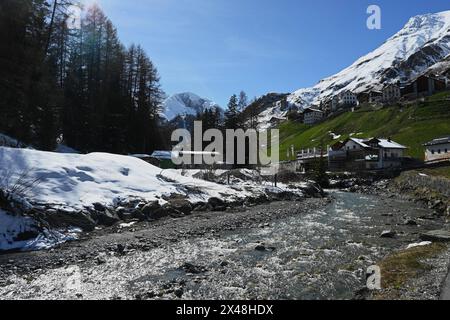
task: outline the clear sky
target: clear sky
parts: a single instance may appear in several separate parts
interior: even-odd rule
[[[450,10],[450,3],[446,0],[271,0],[83,0],[87,2],[97,2],[117,27],[122,41],[126,44],[137,43],[144,47],[158,68],[162,79],[163,89],[169,94],[190,91],[225,106],[230,96],[244,89],[251,98],[270,92],[290,92],[313,85],[323,78],[333,74],[348,66],[361,56],[370,52],[403,27],[410,17],[420,14]],[[370,30],[366,27],[367,7],[372,4],[380,5],[382,12],[382,30]]]

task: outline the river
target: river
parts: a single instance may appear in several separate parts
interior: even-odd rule
[[[392,198],[333,191],[331,195],[335,199],[327,205],[313,210],[303,210],[297,214],[249,228],[239,228],[227,231],[218,231],[199,237],[190,237],[162,245],[145,251],[133,250],[123,255],[105,253],[101,263],[87,261],[45,270],[39,270],[28,275],[11,274],[0,288],[0,299],[117,299],[165,299],[169,298],[202,299],[352,299],[356,291],[364,287],[365,270],[389,253],[418,241],[419,231],[435,229],[440,225],[439,221],[427,218],[434,214],[431,210],[414,203]],[[380,238],[381,233],[386,230],[394,230],[397,234],[396,239]],[[420,227],[405,225],[407,219],[417,221]]]

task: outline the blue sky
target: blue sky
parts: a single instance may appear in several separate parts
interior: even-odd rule
[[[231,94],[244,90],[251,98],[270,92],[289,92],[313,85],[323,78],[333,74],[348,66],[361,56],[370,52],[403,27],[410,17],[419,14],[450,10],[449,2],[441,0],[382,0],[378,1],[354,0],[182,0],[83,0],[87,2],[98,2],[118,29],[121,40],[126,44],[137,43],[144,47],[158,68],[162,78],[163,89],[169,94],[189,91],[211,99],[225,107]],[[366,28],[367,7],[372,4],[380,5],[382,12],[382,30],[370,30]]]

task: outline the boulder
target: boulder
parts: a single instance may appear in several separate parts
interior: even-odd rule
[[[324,196],[324,192],[323,190],[318,184],[308,183],[307,186],[301,188],[302,191],[306,197],[322,197]]]
[[[158,220],[162,218],[171,216],[172,217],[179,217],[184,215],[184,213],[170,206],[170,204],[165,204],[165,205],[147,215],[147,218],[151,220]]]
[[[133,219],[134,219],[134,213],[132,210],[124,208],[119,208],[116,210],[117,214],[121,220],[125,221],[129,221]]]
[[[263,245],[259,245],[255,247],[255,250],[258,251],[262,252],[266,251],[266,247]]]
[[[212,207],[213,210],[216,210],[221,211],[218,209],[226,209],[226,205],[224,201],[221,199],[214,197],[213,197],[208,200],[208,204]]]
[[[178,288],[174,290],[174,294],[177,298],[181,299],[184,293],[184,290],[182,288]]]
[[[409,219],[405,221],[404,225],[407,226],[417,226],[418,224],[415,220]]]
[[[441,242],[450,242],[450,231],[444,230],[433,230],[435,231],[430,231],[421,235],[420,237],[422,241]]]
[[[391,239],[396,237],[396,233],[393,231],[389,230],[387,231],[383,231],[381,235],[380,234],[380,238],[387,238]]]
[[[188,215],[192,212],[193,208],[192,204],[187,200],[183,199],[172,199],[174,200],[169,200],[169,205],[176,210],[181,212],[186,215]]]
[[[18,234],[14,239],[14,241],[26,241],[30,240],[35,239],[39,236],[39,231],[37,230],[28,230]]]
[[[153,201],[146,204],[142,207],[141,212],[146,216],[151,216],[153,212],[161,208],[161,206],[158,201]]]
[[[121,221],[120,217],[114,212],[110,210],[105,208],[106,209],[102,212],[103,211],[97,211],[95,214],[98,224],[109,227]]]
[[[187,273],[194,274],[198,274],[202,273],[206,271],[206,268],[202,266],[197,266],[191,263],[185,263],[179,268],[185,271]]]
[[[101,212],[103,212],[107,209],[106,208],[103,204],[99,203],[95,203],[93,204],[94,210]]]
[[[206,203],[202,202],[199,202],[193,205],[193,210],[191,211],[200,212],[204,212],[212,210],[212,207]]]
[[[63,228],[74,227],[81,228],[83,231],[88,232],[95,230],[96,223],[89,212],[70,212],[62,210],[58,210],[50,213],[45,213],[43,218],[51,227],[58,228]]]

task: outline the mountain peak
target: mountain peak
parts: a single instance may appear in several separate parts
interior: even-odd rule
[[[175,94],[166,99],[164,103],[164,112],[163,116],[170,121],[181,115],[192,115],[194,116],[200,113],[203,113],[205,109],[216,108],[221,109],[219,105],[208,99],[203,98],[196,94],[191,92],[185,92],[181,93]]]
[[[407,81],[424,72],[430,67],[445,58],[450,52],[450,10],[437,13],[419,15],[410,19],[403,28],[379,47],[370,53],[360,58],[351,66],[332,76],[322,80],[315,86],[311,88],[301,89],[288,96],[289,103],[304,107],[312,103],[318,103],[323,100],[328,100],[334,95],[343,91],[348,90],[358,94],[382,86],[386,83],[401,81]]]

